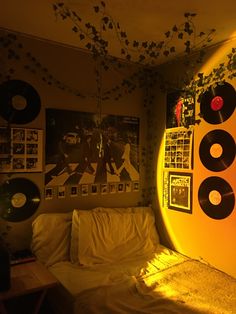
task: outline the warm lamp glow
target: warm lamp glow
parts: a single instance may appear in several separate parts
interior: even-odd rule
[[[163,206],[164,189],[163,182],[163,170],[164,150],[164,141],[165,135],[164,133],[161,143],[157,160],[157,191],[159,207],[160,208],[162,209],[161,212],[168,234],[174,246],[177,251],[181,251],[181,248],[179,243],[176,237],[169,220],[166,211],[168,210],[166,204]]]

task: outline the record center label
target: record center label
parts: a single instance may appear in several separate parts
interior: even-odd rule
[[[27,106],[27,102],[25,98],[23,96],[19,95],[14,95],[16,96],[13,96],[11,100],[13,108],[17,110],[24,110]]]
[[[222,200],[221,194],[216,190],[212,190],[209,194],[209,200],[211,204],[216,206],[220,204]]]
[[[24,195],[26,194],[20,193],[16,193],[12,196],[11,201],[11,203],[13,207],[18,208],[19,208],[25,205],[25,204],[27,200],[26,196]]]
[[[210,103],[211,108],[213,111],[217,111],[221,109],[223,107],[224,103],[223,98],[221,96],[218,96],[214,97],[211,101],[211,105]]]
[[[222,155],[223,151],[223,149],[221,145],[217,143],[213,144],[210,148],[210,155],[214,158],[218,158]]]

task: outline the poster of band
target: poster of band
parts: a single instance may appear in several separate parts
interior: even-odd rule
[[[83,195],[87,194],[88,189],[93,185],[92,193],[97,194],[97,189],[96,184],[112,184],[126,181],[131,182],[139,180],[139,118],[134,117],[111,115],[100,115],[92,113],[54,109],[46,109],[46,139],[45,186],[63,186],[67,185],[72,186],[83,185]]]
[[[43,143],[43,130],[35,129],[16,128],[12,128],[0,127],[0,172],[3,173],[13,172],[17,173],[22,172],[41,172],[42,170],[43,151],[42,147]]]
[[[192,175],[191,173],[187,173],[169,172],[169,183],[168,204],[168,208],[189,213],[192,213]]]

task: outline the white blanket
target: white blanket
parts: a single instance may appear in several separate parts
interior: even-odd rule
[[[194,260],[188,260],[148,276],[142,276],[136,279],[132,277],[117,285],[108,286],[92,289],[85,291],[78,296],[77,301],[79,313],[93,314],[97,313],[108,314],[134,313],[159,314],[157,313],[168,314],[172,313],[179,314],[236,314],[236,280],[225,274],[213,268]]]

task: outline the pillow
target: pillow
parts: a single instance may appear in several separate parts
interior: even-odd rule
[[[154,252],[159,242],[159,238],[156,229],[154,216],[152,210],[146,207],[136,208],[104,208],[100,207],[92,210],[74,210],[72,217],[71,255],[71,261],[75,263],[79,263],[83,265],[88,265],[110,263],[121,261],[126,261],[148,255]]]
[[[31,249],[39,261],[46,265],[46,266],[50,266],[56,263],[62,261],[70,260],[69,253],[70,248],[71,226],[72,212],[69,213],[45,213],[40,215],[33,221],[32,225],[32,229],[33,233],[32,236]]]

